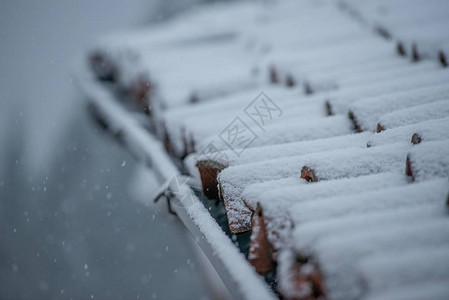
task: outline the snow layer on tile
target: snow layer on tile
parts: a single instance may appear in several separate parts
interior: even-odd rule
[[[398,68],[410,66],[409,62],[405,61],[396,55],[383,55],[382,59],[376,60],[367,60],[365,63],[361,64],[356,57],[351,61],[346,62],[338,67],[329,67],[326,65],[315,70],[308,70],[306,74],[307,80],[311,82],[338,82],[340,87],[343,81],[350,80],[359,76],[370,76],[371,72],[375,73],[390,70],[392,71]]]
[[[243,115],[246,107],[252,103],[262,92],[284,111],[286,107],[290,107],[294,105],[300,111],[301,104],[308,105],[315,103],[317,99],[310,97],[304,97],[302,91],[281,89],[278,87],[266,85],[234,94],[230,96],[223,96],[207,102],[201,102],[196,105],[184,106],[164,111],[159,123],[164,127],[158,129],[158,131],[167,133],[177,155],[183,155],[185,148],[184,140],[192,134],[190,132],[197,130],[202,133],[201,129],[207,133],[208,131],[212,134],[218,134],[224,130],[235,117]],[[197,129],[191,128],[193,124]],[[322,109],[317,106],[316,110]]]
[[[415,133],[418,134],[422,142],[439,141],[437,140],[449,139],[449,117],[448,117],[438,119],[425,121],[414,124],[403,126],[397,127],[392,129],[388,129],[379,133],[375,133],[369,140],[368,144],[371,146],[377,146],[399,142],[410,142],[412,137]]]
[[[247,205],[254,210],[259,202],[264,209],[265,214],[269,214],[270,209],[279,209],[288,208],[295,204],[314,200],[318,198],[323,198],[332,196],[353,194],[369,190],[403,185],[407,183],[406,177],[402,172],[394,171],[356,177],[336,179],[334,180],[321,181],[311,184],[297,178],[292,182],[285,182],[285,185],[280,185],[281,181],[270,181],[249,185],[241,195]]]
[[[249,219],[250,211],[241,198],[241,194],[246,187],[251,184],[261,182],[290,177],[295,177],[300,178],[302,167],[306,165],[311,167],[315,170],[318,177],[322,180],[326,180],[365,175],[395,170],[403,168],[407,151],[409,147],[403,144],[389,145],[363,149],[359,148],[352,148],[321,152],[299,156],[295,156],[276,159],[230,167],[224,170],[219,174],[218,178],[221,188],[223,198],[227,212],[229,222],[241,224],[244,229],[250,229]]]
[[[295,55],[295,52],[284,54],[284,57],[267,64],[274,65],[278,71],[281,81],[285,81],[287,75],[291,75],[298,84],[308,83],[313,91],[319,91],[333,89],[350,84],[351,78],[354,80],[353,74],[358,72],[362,73],[371,69],[381,68],[382,64],[387,67],[395,64],[404,66],[402,61],[396,56],[390,55],[391,50],[386,47],[379,49],[378,45],[379,41],[375,39],[368,39],[370,43],[360,44],[360,41],[366,41],[368,36],[363,36],[355,37],[350,41],[335,41],[335,44],[331,44],[327,45],[323,48],[314,48],[310,53],[301,51],[301,55]],[[380,66],[375,66],[371,62],[383,60]],[[360,78],[358,82],[367,82],[370,78]],[[340,73],[341,78],[336,74]],[[343,82],[346,77],[347,81]],[[353,43],[357,40],[357,44]]]
[[[438,0],[422,1],[418,0],[406,1],[386,1],[382,0],[372,1],[362,1],[346,0],[345,2],[358,12],[359,17],[360,16],[375,28],[382,28],[388,31],[393,39],[400,41],[404,44],[407,54],[411,54],[415,48],[420,57],[437,59],[440,51],[448,50],[444,46],[449,35],[447,31],[449,24],[447,17],[447,12],[449,9],[447,2]]]
[[[398,249],[403,253],[411,249],[425,246],[434,249],[441,249],[449,246],[447,239],[447,221],[444,217],[436,220],[419,220],[418,224],[400,223],[393,225],[360,231],[356,229],[350,234],[343,233],[330,238],[317,246],[314,255],[318,260],[323,274],[327,292],[331,299],[365,299],[367,282],[361,278],[361,272],[357,269],[359,261],[377,255],[382,256]],[[278,277],[283,290],[291,288],[289,284],[292,280],[290,267],[295,258],[292,250],[286,248],[281,251],[278,260]],[[398,291],[403,294],[403,290]]]
[[[290,209],[291,215],[294,220],[295,224],[322,219],[342,217],[370,212],[396,209],[402,207],[410,207],[414,205],[420,205],[424,203],[443,203],[447,197],[448,187],[446,178],[442,178],[424,182],[417,184],[411,184],[404,186],[398,186],[346,196],[339,196],[324,198],[297,204]]]
[[[343,72],[339,75],[337,75],[339,70],[343,71],[346,69],[340,68],[336,69],[333,81],[328,76],[327,79],[321,73],[320,76],[307,76],[308,82],[314,91],[326,90],[326,82],[335,82],[336,87],[346,88],[349,87],[354,87],[369,82],[376,82],[390,80],[390,81],[407,75],[411,72],[419,73],[424,71],[435,70],[435,63],[425,63],[418,65],[412,65],[408,62],[401,60],[398,56],[396,59],[386,65],[382,66],[382,63],[377,62],[377,66],[365,69],[353,67],[347,69],[348,75]],[[328,71],[325,75],[329,76]]]
[[[305,181],[299,178],[295,177],[289,177],[280,179],[273,180],[251,184],[247,186],[242,194],[242,198],[249,207],[250,208],[255,211],[257,206],[257,199],[259,199],[262,194],[268,193],[275,189],[291,187],[296,187],[305,185],[306,183]]]
[[[219,97],[207,102],[201,102],[195,105],[180,107],[174,107],[164,112],[164,118],[167,123],[176,122],[191,117],[192,114],[198,114],[198,115],[214,113],[218,113],[222,111],[234,111],[243,110],[248,105],[262,92],[263,92],[269,97],[273,99],[276,103],[286,101],[292,101],[292,99],[296,99],[299,103],[303,103],[301,99],[305,97],[302,90],[296,89],[285,89],[285,87],[281,87],[274,85],[265,84],[258,87],[235,93],[225,96]],[[310,102],[314,101],[312,97],[305,98],[312,99]]]
[[[266,127],[266,131],[261,130],[254,133],[257,135],[251,144],[247,145],[247,148],[252,147],[256,147],[286,143],[318,139],[351,134],[353,132],[350,120],[345,116],[334,116],[330,117],[315,118],[308,120],[298,120],[294,122],[287,120],[285,122],[281,121],[271,126]],[[246,150],[235,147],[230,147],[226,142],[215,135],[206,138],[199,142],[197,149],[205,149],[211,142],[219,151],[233,149],[241,153]]]
[[[367,141],[371,138],[373,134],[368,132],[355,134],[305,141],[249,148],[244,150],[239,156],[232,150],[221,151],[221,155],[216,161],[226,166],[233,166],[248,163],[256,162],[284,157],[301,155],[318,152],[354,147],[358,147],[362,148],[366,147]],[[210,155],[201,154],[196,157],[196,161],[208,160],[210,159]]]
[[[375,255],[363,260],[358,264],[357,268],[361,274],[361,276],[367,283],[367,290],[368,294],[373,291],[385,291],[393,288],[406,287],[416,284],[430,283],[434,281],[443,280],[449,281],[449,245],[437,247],[427,247],[425,245],[416,249],[409,249],[406,251],[394,251]],[[410,271],[410,266],[413,266],[413,272]]]
[[[257,83],[257,74],[252,71],[257,65],[256,61],[260,50],[255,43],[252,47],[250,37],[243,34],[243,29],[249,30],[251,26],[257,26],[258,18],[266,14],[266,10],[262,4],[247,4],[221,6],[221,12],[211,6],[201,14],[192,14],[187,17],[181,18],[158,29],[144,30],[127,38],[128,33],[119,34],[104,41],[102,47],[106,49],[111,53],[130,53],[138,59],[138,65],[151,75],[152,83],[156,84],[159,96],[157,100],[162,100],[164,105],[172,106],[178,104],[188,103],[189,98],[194,94],[203,100],[210,97],[252,86]],[[113,55],[119,67],[121,75],[129,74],[129,78],[136,77],[135,68],[127,65],[121,55]],[[227,20],[218,25],[213,16]],[[196,70],[193,77],[191,70]],[[221,72],[211,72],[217,69]]]
[[[380,291],[368,295],[363,299],[370,300],[420,300],[424,299],[429,300],[437,300],[444,299],[449,293],[449,285],[447,284],[447,280],[439,280],[437,279],[430,282],[419,283],[415,283],[411,285],[390,289],[384,292]]]
[[[245,54],[244,49],[239,49],[234,43],[227,45],[222,43],[207,47],[202,46],[192,49],[184,48],[180,54],[178,50],[174,50],[175,54],[169,51],[165,51],[161,54],[155,57],[148,57],[148,61],[144,61],[144,64],[148,65],[147,69],[151,70],[157,77],[155,83],[160,93],[160,98],[163,102],[164,106],[169,107],[177,106],[187,104],[193,95],[204,101],[210,98],[233,92],[257,85],[257,76],[252,71],[251,56]],[[194,77],[191,70],[195,70]],[[215,70],[220,70],[220,72],[215,72]]]
[[[250,230],[250,217],[251,213],[248,207],[245,205],[240,196],[244,188],[250,184],[259,182],[268,181],[290,177],[300,178],[300,166],[295,166],[295,159],[287,158],[282,158],[275,160],[271,160],[262,162],[231,167],[227,168],[219,174],[218,179],[221,189],[222,197],[224,201],[229,223],[241,224],[240,226],[246,230]]]
[[[365,175],[403,168],[406,154],[409,145],[401,143],[394,144],[364,149],[354,148],[318,153],[314,155],[304,156],[304,166],[311,168],[315,173],[319,180],[325,180]]]
[[[293,75],[295,79],[303,80],[306,75],[310,72],[318,72],[318,70],[322,70],[345,67],[346,65],[359,63],[360,64],[374,60],[391,56],[392,51],[388,44],[378,38],[365,34],[367,33],[349,33],[344,39],[339,39],[335,36],[327,38],[327,40],[323,40],[321,45],[316,45],[316,36],[304,42],[304,45],[288,48],[290,49],[277,49],[266,58],[268,65],[274,65],[281,72],[287,70]],[[313,34],[316,34],[316,29],[313,29]]]
[[[375,131],[377,124],[379,118],[383,115],[397,110],[434,102],[449,98],[449,85],[445,83],[435,85],[418,88],[414,88],[404,91],[394,92],[390,94],[365,98],[352,104],[349,108],[353,115],[357,123],[362,130],[366,130]]]
[[[209,114],[188,119],[183,121],[184,135],[195,144],[212,135],[219,136],[236,118],[242,115],[243,107],[241,110]],[[322,118],[326,117],[324,106],[322,101],[318,102],[313,102],[302,105],[298,105],[297,101],[295,98],[294,101],[277,104],[282,106],[281,111],[269,112],[273,115],[271,120],[268,116],[264,120],[264,130],[270,130],[270,127],[278,123],[285,124],[291,124],[299,120],[303,123],[313,121],[317,118]],[[244,123],[254,131],[260,131],[259,123],[257,124],[251,120]],[[268,114],[261,110],[260,114]],[[200,151],[203,149],[193,149],[192,150]]]
[[[429,59],[440,60],[440,55],[444,55],[447,59],[449,53],[446,41],[449,39],[449,34],[447,30],[449,23],[445,15],[446,20],[440,19],[439,20],[433,19],[432,23],[424,24],[416,29],[412,32],[405,30],[399,33],[401,44],[404,46],[405,52],[409,55],[416,55],[417,59]]]
[[[332,112],[335,114],[346,114],[350,105],[355,102],[368,97],[384,95],[395,92],[408,90],[414,88],[430,86],[449,82],[449,71],[435,67],[435,70],[421,72],[417,73],[411,72],[406,76],[397,79],[393,81],[389,80],[385,81],[375,81],[357,87],[339,90],[333,95],[331,94],[328,100],[332,108]]]
[[[418,222],[438,218],[445,218],[446,212],[442,207],[442,203],[438,202],[430,203],[425,202],[419,205],[408,207],[402,207],[392,210],[384,210],[351,215],[339,218],[334,218],[314,220],[301,224],[294,229],[293,236],[296,245],[303,251],[310,251],[319,242],[338,235],[343,234],[355,233],[364,230],[369,230],[375,228],[386,228],[392,225],[399,224],[408,225],[412,220]]]
[[[432,142],[422,143],[415,146],[411,149],[408,156],[410,161],[414,179],[418,181],[429,180],[427,179],[438,177],[449,177],[449,140],[443,140]]]
[[[388,129],[407,125],[435,119],[442,118],[449,116],[449,96],[447,99],[428,104],[425,104],[399,110],[389,113],[383,116],[379,119],[379,123],[383,128]]]
[[[247,205],[254,210],[258,203],[262,206],[269,239],[273,246],[277,249],[286,244],[290,233],[291,226],[285,226],[286,222],[291,220],[289,213],[291,207],[297,204],[327,197],[331,197],[356,194],[358,193],[397,186],[405,185],[407,181],[405,176],[398,172],[383,173],[358,177],[324,181],[312,184],[306,184],[302,181],[298,181],[295,185],[279,186],[271,190],[258,193],[251,191],[255,185],[251,185],[243,192],[242,197]],[[258,185],[263,186],[263,183]]]
[[[361,283],[357,270],[357,262],[374,254],[389,251],[396,250],[404,252],[414,248],[425,246],[430,248],[431,247],[449,246],[449,241],[446,239],[449,234],[449,220],[446,218],[429,220],[418,223],[414,223],[403,225],[393,225],[387,228],[368,230],[353,234],[343,235],[334,238],[330,238],[325,241],[318,243],[314,252],[321,264],[321,266],[326,278],[326,286],[329,293],[336,299],[357,299],[363,293],[364,287]]]

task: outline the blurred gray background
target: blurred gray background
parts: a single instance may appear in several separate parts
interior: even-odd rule
[[[178,220],[166,213],[164,205],[146,205],[156,185],[151,173],[140,169],[127,152],[97,129],[86,113],[85,103],[76,88],[71,72],[73,64],[100,35],[119,29],[129,28],[163,20],[195,5],[201,1],[185,0],[121,1],[117,0],[41,1],[5,0],[0,3],[0,258],[0,299],[199,299],[209,297],[194,254]]]

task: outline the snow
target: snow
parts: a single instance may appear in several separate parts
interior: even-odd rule
[[[314,199],[341,195],[347,195],[380,188],[384,188],[403,185],[407,182],[405,175],[401,172],[388,172],[386,173],[381,173],[356,177],[322,181],[311,184],[307,184],[302,180],[295,179],[297,181],[288,185],[273,187],[275,182],[267,182],[248,186],[243,193],[242,196],[248,206],[253,210],[259,202],[264,209],[264,213],[269,215],[271,209],[278,209],[287,208],[293,205],[297,202],[313,201]],[[267,190],[270,186],[271,190]]]
[[[342,114],[346,113],[350,105],[355,102],[368,97],[383,95],[386,95],[394,92],[408,90],[414,88],[430,86],[445,83],[449,80],[449,71],[435,66],[435,70],[422,71],[417,73],[412,71],[400,78],[398,78],[393,81],[387,78],[385,81],[379,80],[347,89],[343,88],[339,90],[334,94],[330,94],[329,102],[334,114]],[[416,65],[418,71],[420,65]]]
[[[366,143],[372,134],[368,132],[365,133],[346,135],[322,139],[315,139],[313,140],[257,147],[248,148],[239,155],[231,150],[222,151],[220,156],[216,158],[217,162],[226,166],[232,166],[263,161],[283,157],[294,156],[323,151],[329,151],[335,149],[341,149],[353,147],[366,147]],[[201,154],[196,156],[196,161],[209,160],[212,155]]]
[[[449,96],[447,96],[447,99],[428,104],[419,105],[414,107],[401,109],[387,114],[379,118],[379,123],[382,128],[387,129],[421,122],[429,120],[433,120],[446,117],[449,115]]]
[[[325,86],[329,86],[329,82],[335,81],[334,87],[346,88],[355,87],[361,84],[365,84],[371,82],[375,82],[391,80],[396,80],[396,78],[409,74],[409,72],[421,72],[435,69],[435,63],[423,63],[416,66],[412,65],[408,62],[398,59],[398,57],[393,57],[390,62],[388,59],[382,59],[383,64],[376,61],[370,61],[366,64],[351,66],[353,65],[344,66],[337,68],[333,68],[331,71],[335,72],[334,80],[322,78],[324,73],[320,73],[317,77],[307,77],[307,82],[311,85],[312,90],[317,91],[326,90]],[[329,76],[329,72],[324,72],[325,76]]]
[[[279,58],[275,57],[270,64],[275,66],[279,71],[281,79],[289,74],[293,76],[295,82],[304,83],[309,80],[313,74],[332,74],[336,70],[341,70],[343,75],[351,69],[357,70],[357,65],[365,64],[371,60],[375,60],[387,56],[392,57],[391,52],[387,45],[375,38],[365,35],[357,34],[346,40],[337,40],[332,45],[331,40],[337,37],[330,37],[326,40],[322,40],[326,43],[325,47],[312,47],[302,50],[295,47],[291,52],[281,53]],[[335,77],[331,79],[331,88],[338,87],[338,79]],[[306,45],[312,45],[317,36],[304,43]],[[299,51],[301,51],[301,56],[295,55]],[[401,61],[396,57],[396,61]],[[277,56],[276,52],[273,56]],[[314,87],[320,87],[320,85]]]
[[[228,45],[218,44],[214,44],[208,48],[203,45],[200,47],[185,47],[182,53],[179,53],[179,48],[174,49],[175,53],[168,51],[163,51],[159,57],[154,55],[150,58],[151,62],[144,62],[153,73],[158,75],[155,83],[161,94],[161,101],[164,106],[169,107],[178,106],[187,103],[194,94],[202,101],[228,93],[251,87],[256,85],[258,78],[251,73],[252,66],[251,63],[252,59],[249,53],[245,55],[245,49],[236,49],[234,42]],[[195,70],[195,76],[191,76],[190,70]],[[217,74],[212,70],[222,70]]]
[[[358,276],[357,263],[361,260],[366,258],[374,254],[379,254],[395,250],[404,252],[410,249],[417,248],[423,245],[427,247],[434,247],[449,246],[446,236],[449,234],[447,230],[448,221],[444,219],[438,219],[436,220],[429,220],[418,224],[394,225],[387,228],[368,230],[352,234],[344,235],[339,235],[322,242],[318,243],[315,250],[322,267],[323,272],[326,274],[326,284],[328,291],[332,294],[335,299],[354,299],[360,297],[364,288]],[[406,254],[402,253],[401,256]]]
[[[447,239],[447,218],[443,206],[449,191],[447,178],[426,181],[421,183],[396,186],[350,195],[333,196],[300,203],[288,208],[288,213],[294,224],[294,231],[293,238],[288,239],[294,243],[296,250],[303,254],[311,254],[319,261],[325,276],[327,289],[335,299],[351,299],[359,297],[365,286],[360,284],[358,261],[375,254],[384,259],[383,252],[398,249],[407,250],[416,247],[439,245],[449,246]],[[290,264],[290,262],[280,260],[280,264]],[[375,287],[376,291],[383,290],[380,285]],[[427,276],[416,275],[422,280]],[[432,263],[440,261],[435,257]],[[366,278],[369,286],[369,278]],[[417,274],[421,272],[412,272]]]
[[[164,31],[160,29],[153,30],[150,36],[145,30],[126,38],[126,34],[120,34],[104,39],[102,47],[117,51],[116,59],[123,70],[124,74],[131,73],[130,78],[137,76],[133,66],[128,66],[126,58],[122,60],[120,53],[133,53],[158,87],[159,100],[166,106],[173,107],[177,104],[186,103],[193,94],[204,100],[259,84],[261,81],[247,72],[258,68],[256,60],[261,59],[267,61],[286,56],[289,51],[293,55],[300,50],[307,56],[302,46],[317,40],[316,34],[305,34],[298,37],[298,41],[294,42],[277,33],[281,30],[307,25],[328,30],[327,36],[336,38],[336,32],[347,37],[343,40],[351,40],[354,35],[348,37],[348,30],[352,29],[357,36],[367,39],[359,45],[377,54],[384,44],[375,38],[364,34],[364,30],[343,15],[335,14],[329,20],[327,12],[335,10],[332,4],[320,5],[319,9],[309,4],[303,14],[305,18],[298,18],[298,13],[293,14],[291,9],[303,6],[299,4],[270,5],[270,9],[277,14],[267,14],[264,6],[253,3],[240,3],[217,9],[208,9],[193,15],[187,15],[166,26]],[[213,20],[226,15],[233,15],[233,21],[227,21],[217,25]],[[339,45],[341,52],[349,58],[354,58],[353,54],[348,52],[345,45]],[[317,15],[328,18],[325,25],[317,19]],[[220,69],[219,77],[211,76],[213,69]],[[196,70],[195,77],[180,70]],[[316,42],[314,47],[309,48],[312,55],[316,55]],[[264,53],[267,46],[275,48],[272,52]],[[206,23],[214,24],[205,30],[202,25]],[[181,55],[178,49],[180,44],[184,46]],[[262,19],[266,20],[273,26],[266,26]],[[335,53],[335,49],[325,49],[329,53]],[[180,56],[183,60],[174,60],[171,58]],[[168,60],[172,61],[169,67],[164,63]],[[386,54],[389,47],[383,46]],[[123,79],[125,85],[130,79]],[[333,22],[337,26],[329,26]],[[356,52],[356,47],[350,51]],[[202,83],[208,81],[208,86]],[[234,63],[239,59],[241,63]]]
[[[385,114],[401,109],[408,108],[419,105],[431,103],[448,98],[449,92],[449,85],[445,83],[418,88],[413,88],[403,91],[395,92],[385,95],[376,96],[365,98],[352,104],[349,108],[353,115],[359,127],[363,130],[375,131],[377,124],[379,118]]]
[[[246,187],[250,184],[295,176],[299,179],[301,175],[301,170],[303,166],[308,166],[314,170],[319,179],[326,180],[365,175],[383,172],[405,168],[405,161],[408,145],[396,144],[363,149],[355,147],[344,149],[314,153],[300,156],[285,157],[276,159],[230,167],[222,171],[218,177],[218,181],[221,187],[221,191],[227,212],[228,220],[231,223],[236,223],[239,229],[244,230],[249,230],[250,226],[250,211],[241,198],[241,194]]]
[[[251,184],[246,187],[242,193],[242,199],[244,199],[246,206],[247,204],[251,210],[255,211],[257,206],[257,202],[260,196],[273,190],[278,189],[281,187],[284,188],[295,187],[304,185],[307,182],[297,177],[288,177],[280,179],[267,181]]]
[[[411,142],[412,137],[414,134],[418,134],[422,141],[428,142],[441,140],[449,138],[449,117],[446,117],[433,120],[433,119],[409,125],[397,127],[395,128],[386,130],[375,134],[370,138],[368,142],[369,146],[377,146],[399,142]]]
[[[245,120],[245,125],[256,131],[260,130],[260,124],[253,121],[244,113],[247,108],[256,105],[253,101],[257,101],[261,92],[260,91],[251,95],[245,99],[240,99],[238,108],[225,110],[214,107],[212,111],[207,111],[202,114],[195,110],[181,116],[177,115],[175,120],[171,119],[166,121],[168,134],[174,143],[176,153],[183,153],[187,150],[200,152],[203,149],[185,149],[185,145],[179,141],[187,140],[189,144],[195,145],[210,136],[219,136],[237,116],[242,116]],[[268,104],[270,108],[274,109],[276,104],[278,106],[277,111],[270,111],[272,115],[264,118],[265,126],[273,126],[278,123],[290,123],[296,119],[300,119],[304,122],[310,119],[320,117],[325,117],[325,111],[323,101],[315,101],[306,97],[300,97],[297,95],[287,98],[274,96],[264,93],[274,104]],[[304,105],[298,105],[301,101]]]
[[[394,144],[365,149],[351,148],[314,154],[305,157],[303,166],[306,166],[312,169],[319,180],[326,180],[339,178],[352,177],[377,173],[398,169],[404,166],[404,161],[406,152],[409,146],[401,143]]]
[[[389,252],[371,256],[371,257],[361,261],[358,267],[360,270],[362,278],[368,282],[368,291],[372,290],[375,291],[395,289],[402,286],[406,288],[412,285],[417,284],[421,285],[430,283],[441,280],[449,280],[449,245],[448,244],[438,247],[425,247],[410,250],[405,253],[396,251]],[[407,271],[413,264],[414,272]]]
[[[448,37],[447,29],[449,25],[447,18],[447,12],[449,8],[447,2],[438,0],[422,1],[417,0],[407,1],[363,1],[346,0],[352,9],[355,9],[362,19],[375,28],[382,28],[387,30],[394,40],[399,41],[404,45],[405,50],[408,55],[412,54],[414,47],[420,58],[425,58],[438,59],[441,51],[447,55],[447,45],[446,41]]]
[[[392,210],[370,211],[361,214],[351,215],[339,218],[332,218],[315,220],[299,225],[294,231],[294,236],[295,242],[301,249],[301,251],[312,251],[313,247],[319,242],[342,233],[355,233],[361,229],[365,230],[377,228],[387,228],[394,224],[400,224],[407,225],[412,220],[419,222],[436,218],[444,218],[445,213],[441,208],[441,203],[423,203],[419,205],[408,207],[407,206]]]
[[[216,113],[218,114],[222,111],[235,111],[242,110],[262,92],[262,91],[275,101],[290,101],[295,98],[299,100],[298,98],[304,98],[302,90],[294,89],[286,89],[278,86],[270,85],[265,85],[247,90],[216,98],[206,102],[201,102],[195,105],[175,107],[164,112],[163,117],[170,127],[172,122],[179,122],[186,118],[191,118],[193,114],[198,114],[198,117],[203,117],[203,114]]]
[[[413,175],[413,178],[418,181],[426,180],[437,177],[449,177],[449,140],[446,140],[430,142],[423,142],[417,145],[410,150],[409,157]]]
[[[396,250],[404,252],[422,245],[429,247],[433,247],[448,246],[447,238],[447,220],[443,219],[429,220],[418,223],[420,224],[393,225],[388,228],[365,230],[352,234],[342,234],[331,238],[318,244],[316,247],[317,258],[321,262],[322,270],[326,276],[326,285],[328,292],[332,294],[334,299],[356,299],[360,297],[364,290],[364,286],[360,281],[357,270],[357,263],[361,260],[366,258],[374,254],[380,254],[390,251]]]
[[[233,118],[243,111],[256,97],[260,95],[262,91],[271,99],[277,103],[288,102],[303,96],[301,91],[296,89],[288,90],[274,86],[262,85],[258,87],[253,88],[227,96],[218,97],[205,102],[200,102],[195,105],[177,107],[164,111],[160,121],[162,122],[176,148],[182,150],[183,145],[178,145],[179,141],[184,133],[186,127],[185,123],[194,120],[194,116],[200,119],[209,119],[212,114],[215,118],[212,123],[203,124],[203,126],[214,126],[215,122],[220,120],[223,115],[233,114]],[[223,130],[227,124],[218,129]]]
[[[291,228],[284,224],[290,220],[289,214],[291,207],[297,204],[305,202],[312,202],[316,200],[328,197],[343,196],[347,196],[364,192],[404,185],[408,182],[403,173],[395,172],[363,176],[324,181],[312,184],[305,184],[303,180],[296,179],[298,183],[282,186],[272,187],[271,182],[249,185],[242,194],[242,198],[253,211],[258,203],[263,208],[268,235],[269,240],[277,250],[287,243]],[[267,190],[269,186],[272,190]]]
[[[390,289],[384,292],[378,292],[367,295],[366,299],[369,300],[418,300],[422,299],[435,300],[444,299],[449,293],[449,288],[447,284],[447,280],[434,280],[430,282],[419,283],[415,283],[410,285],[404,285],[400,287]]]
[[[336,217],[340,217],[379,210],[391,210],[406,206],[419,205],[423,203],[434,203],[436,202],[443,203],[448,193],[447,181],[445,178],[404,186],[398,186],[356,194],[345,196],[338,196],[319,199],[298,204],[289,209],[294,222],[299,224],[308,221]]]
[[[300,120],[293,122],[289,120],[280,120],[279,122],[267,127],[265,131],[259,130],[256,134],[253,141],[246,147],[255,147],[269,145],[273,145],[292,142],[312,140],[317,139],[351,134],[353,130],[350,120],[345,116],[334,116],[330,117],[312,118],[309,120]],[[204,149],[211,143],[219,150],[228,150],[230,147],[224,140],[219,137],[213,135],[204,139],[198,143],[198,149]],[[232,147],[230,148],[239,153],[243,153],[246,148]]]
[[[284,295],[293,299],[297,298],[301,299],[309,294],[312,287],[308,284],[304,284],[299,289],[295,286],[294,282],[295,282],[294,274],[292,271],[290,263],[295,261],[295,256],[293,252],[286,249],[280,253],[278,261],[280,262],[277,271],[279,282],[279,289],[282,293]]]
[[[317,24],[315,19],[315,22],[311,21],[309,25],[315,26],[309,30],[312,35],[305,34],[302,42],[299,36],[297,44],[284,49],[275,48],[272,54],[267,57],[268,65],[273,65],[279,70],[281,79],[290,73],[297,81],[301,82],[306,78],[309,73],[317,73],[321,70],[325,74],[326,70],[337,69],[344,69],[350,65],[363,64],[377,58],[393,57],[390,46],[374,36],[365,34],[362,28],[357,28],[357,23],[350,24],[351,29],[342,34],[334,29],[342,29],[338,27],[331,28],[328,23]],[[318,28],[323,25],[329,29],[323,34]],[[301,28],[306,31],[307,24]],[[301,51],[301,56],[296,54]],[[317,38],[321,35],[322,39]]]

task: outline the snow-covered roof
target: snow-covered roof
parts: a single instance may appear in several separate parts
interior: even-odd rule
[[[250,248],[240,247],[241,252],[249,252],[248,261],[241,260],[233,251],[216,251],[221,260],[253,265],[275,291],[287,299],[318,299],[325,296],[334,299],[408,299],[447,296],[449,238],[447,208],[449,201],[449,72],[447,68],[449,23],[447,2],[439,0],[351,0],[335,1],[291,0],[287,1],[253,1],[205,6],[150,29],[120,33],[104,38],[90,58],[91,69],[104,88],[120,100],[148,113],[147,118],[135,117],[139,132],[127,125],[115,130],[124,135],[131,131],[138,141],[146,134],[155,136],[174,162],[168,169],[166,157],[149,147],[144,156],[161,174],[183,172],[202,182],[203,195],[224,206],[225,216],[214,216],[217,223],[224,219],[231,234],[246,240]],[[259,282],[247,268],[235,265],[236,271],[225,272],[240,289],[248,289],[239,296],[256,299],[273,296],[259,289]],[[185,221],[191,218],[209,242],[217,247],[225,234],[206,230],[213,218],[198,202],[189,208]]]

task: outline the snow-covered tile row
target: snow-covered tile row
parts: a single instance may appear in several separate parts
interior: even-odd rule
[[[404,168],[405,171],[405,159],[409,146],[401,143],[369,148],[351,147],[335,150],[325,151],[298,156],[294,156],[240,165],[224,169],[218,176],[219,187],[221,196],[227,208],[228,218],[231,228],[237,232],[249,230],[249,222],[250,211],[243,203],[241,193],[249,184],[293,176],[297,176],[298,180],[316,181],[360,176]]]
[[[421,105],[431,103],[445,99],[447,99],[449,92],[449,83],[441,83],[443,84],[417,88],[413,88],[408,90],[390,93],[391,94],[369,97],[367,97],[351,105],[349,109],[351,116],[357,127],[361,130],[376,131],[378,119],[385,114],[401,109],[409,108],[413,106]]]
[[[256,210],[257,205],[261,206],[266,221],[265,225],[268,231],[268,239],[278,251],[286,241],[290,233],[290,226],[283,226],[283,222],[293,224],[289,217],[290,208],[296,204],[312,201],[313,202],[317,199],[322,199],[328,197],[346,197],[350,195],[374,190],[405,185],[407,181],[403,173],[404,172],[394,171],[356,177],[354,178],[346,178],[323,181],[313,184],[306,184],[301,180],[282,186],[271,187],[271,190],[263,190],[265,186],[270,184],[270,182],[249,185],[244,191],[242,196],[245,202],[251,209]]]
[[[193,170],[195,165],[198,167],[203,183],[208,181],[207,185],[203,184],[203,188],[205,192],[214,188],[218,183],[216,180],[216,172],[220,172],[227,167],[274,159],[281,157],[286,157],[302,155],[315,152],[326,151],[338,149],[343,149],[351,147],[366,147],[366,140],[373,135],[366,131],[365,133],[346,135],[325,139],[315,139],[308,141],[304,141],[257,147],[253,147],[246,149],[240,155],[231,150],[222,151],[219,155],[209,154],[193,155],[186,159],[184,163],[189,164],[188,169]],[[212,198],[216,198],[217,194],[211,194]],[[213,178],[206,179],[213,174]]]
[[[414,144],[418,144],[422,141],[436,141],[444,139],[449,139],[449,117],[445,117],[443,118],[433,119],[409,125],[401,126],[374,134],[370,139],[367,146],[376,146],[398,142],[404,142],[409,141]]]
[[[380,118],[377,127],[378,132],[382,131],[386,129],[395,128],[400,126],[404,126],[421,122],[443,118],[449,116],[449,96],[447,99],[428,104],[424,104],[409,108],[399,110],[386,114]]]

